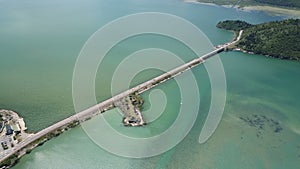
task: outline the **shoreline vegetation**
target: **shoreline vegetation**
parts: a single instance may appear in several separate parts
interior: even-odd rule
[[[235,8],[246,11],[262,11],[267,13],[270,15],[279,16],[283,16],[295,18],[300,18],[300,6],[295,7],[291,7],[268,4],[258,3],[250,3],[252,2],[246,3],[242,3],[236,4],[236,1],[230,1],[218,0],[184,0],[184,2],[191,3],[195,3],[209,5],[217,5],[222,6],[226,8]]]
[[[216,27],[234,32],[236,37],[237,31],[243,30],[243,33],[239,42],[230,47],[231,50],[235,50],[245,52],[251,54],[257,54],[275,58],[291,60],[300,60],[300,28],[300,19],[288,19],[286,20],[269,22],[255,25],[250,24],[244,21],[236,20],[232,20],[222,21],[217,24]]]
[[[0,163],[0,169],[7,169],[12,167],[17,164],[24,155],[28,154],[35,148],[42,145],[53,138],[54,138],[67,131],[78,126],[83,122],[88,120],[91,118],[88,118],[82,121],[76,120],[69,123],[61,127],[50,132],[36,140],[30,143],[2,161]],[[143,126],[147,124],[143,119],[141,112],[142,106],[144,102],[143,98],[139,94],[135,93],[124,98],[117,102],[118,104],[114,106],[118,108],[124,113],[122,123],[123,121],[124,126]],[[2,118],[2,112],[6,113],[7,117],[14,117],[13,120],[19,120],[23,122],[20,124],[21,128],[24,128],[24,130],[21,130],[23,137],[16,143],[14,143],[14,146],[9,147],[0,153],[2,159],[5,153],[9,151],[13,151],[13,147],[25,143],[26,139],[35,134],[36,133],[26,133],[25,130],[27,129],[23,120],[17,113],[10,110],[0,110],[0,114]],[[3,124],[1,128],[3,128],[3,133],[0,138],[1,140],[2,136],[7,137],[6,132],[7,132],[5,127],[3,127],[4,123],[0,122]],[[11,131],[15,134],[15,131]],[[11,137],[15,137],[13,134]],[[7,123],[9,122],[4,122]]]
[[[48,134],[33,142],[28,145],[21,150],[15,153],[11,156],[6,159],[0,163],[0,167],[7,169],[12,167],[17,164],[22,157],[27,154],[30,154],[33,149],[37,147],[41,146],[45,143],[53,138],[54,138],[67,131],[70,129],[75,127],[79,125],[79,124],[78,120],[77,122],[73,122],[59,129],[49,133]]]
[[[14,147],[16,147],[26,142],[26,140],[34,135],[34,133],[29,133],[25,131],[27,129],[24,122],[22,117],[19,116],[16,112],[9,110],[0,110],[0,114],[2,118],[7,119],[5,123],[1,122],[3,124],[12,125],[12,121],[19,121],[20,130],[16,130],[16,128],[11,128],[5,127],[7,128],[2,129],[1,137],[0,138],[3,149],[0,154],[2,159],[5,155],[5,154],[11,152],[9,151],[14,151]],[[78,121],[73,121],[61,127],[60,128],[50,132],[49,133],[30,143],[22,148],[21,149],[10,156],[1,161],[0,166],[1,169],[7,169],[12,167],[17,164],[22,157],[27,154],[28,154],[35,148],[42,145],[53,138],[58,136],[66,131],[79,125],[81,123]],[[5,139],[9,137],[11,137],[14,139],[5,140]],[[11,130],[11,132],[7,131]],[[10,144],[7,143],[10,142]]]

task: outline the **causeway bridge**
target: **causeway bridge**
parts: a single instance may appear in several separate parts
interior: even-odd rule
[[[232,45],[239,41],[244,30],[240,30],[238,37],[234,41],[227,43],[223,45],[219,45],[217,49],[200,57],[196,58],[191,61],[162,74],[159,76],[145,82],[112,97],[104,101],[89,108],[71,116],[56,123],[28,137],[12,148],[8,151],[1,157],[0,162],[1,162],[11,156],[15,153],[21,150],[30,144],[39,139],[47,134],[52,132],[63,127],[76,121],[84,121],[89,119],[114,107],[114,102],[122,98],[127,96],[132,93],[141,93],[154,87],[161,83],[173,78],[187,70],[188,70],[203,63],[208,59],[225,50],[231,45]]]

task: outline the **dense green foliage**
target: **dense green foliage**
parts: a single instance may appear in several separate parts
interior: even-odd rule
[[[258,54],[268,55],[274,57],[278,58],[287,59],[300,60],[300,19],[289,19],[287,20],[270,22],[251,26],[247,28],[243,29],[244,31],[240,41],[236,45],[237,48],[240,48],[246,51],[251,52]],[[232,28],[238,31],[236,28],[240,27],[240,21],[230,21]],[[230,28],[228,25],[223,23],[228,23],[228,21],[218,23],[219,27],[227,30]],[[225,27],[221,27],[222,24]]]
[[[218,28],[222,28],[223,29],[237,31],[246,29],[251,27],[252,25],[244,21],[240,21],[240,20],[235,21],[227,20],[228,21],[219,22],[217,25]]]
[[[19,159],[18,160],[18,155],[17,154],[13,154],[13,155],[4,160],[0,163],[0,167],[2,168],[7,167],[11,167],[15,165],[18,161]]]
[[[300,1],[298,0],[253,0],[255,1],[262,4],[266,4],[278,6],[293,7],[298,7],[299,9],[300,5]]]
[[[237,5],[241,6],[256,5],[269,5],[281,7],[298,8],[300,8],[300,1],[298,0],[198,0],[196,1],[207,3],[213,3],[221,5],[233,5],[233,6]]]

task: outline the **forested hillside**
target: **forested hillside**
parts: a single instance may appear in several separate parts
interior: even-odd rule
[[[219,22],[217,25],[218,28],[229,30],[236,31],[238,31],[246,29],[252,27],[253,25],[248,23],[244,21],[236,20],[237,21],[226,20],[228,21]]]
[[[278,6],[293,7],[298,7],[299,9],[300,5],[300,0],[252,0],[254,1],[262,4],[266,4]]]
[[[217,23],[217,27],[228,30],[238,31],[242,29],[244,30],[243,34],[240,41],[236,45],[236,47],[246,51],[264,55],[268,55],[273,57],[285,59],[300,60],[300,19],[289,19],[287,20],[271,22],[255,25],[251,25],[245,22],[241,21],[225,21]]]

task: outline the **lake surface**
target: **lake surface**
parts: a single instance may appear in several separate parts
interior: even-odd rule
[[[210,85],[208,76],[204,67],[200,66],[193,69],[199,87],[201,104],[196,122],[189,134],[175,147],[162,155],[143,159],[133,159],[116,156],[102,149],[92,141],[81,127],[75,128],[35,149],[28,155],[24,156],[13,169],[46,169],[115,168],[202,168],[206,169],[215,168],[231,169],[236,168],[270,168],[274,169],[289,168],[297,168],[300,164],[300,107],[299,103],[300,66],[299,62],[279,60],[256,55],[250,55],[237,52],[229,52],[220,54],[224,66],[227,83],[227,99],[224,113],[221,123],[211,138],[204,144],[198,144],[198,138],[210,105]],[[77,56],[87,39],[102,26],[119,17],[140,12],[161,12],[173,14],[184,18],[200,28],[208,37],[214,46],[230,41],[234,37],[232,33],[215,28],[216,23],[221,20],[230,19],[241,19],[253,23],[259,23],[284,18],[271,16],[261,12],[252,12],[215,6],[185,3],[179,0],[158,1],[132,0],[124,1],[120,0],[100,1],[93,0],[83,1],[78,0],[30,1],[13,0],[15,1],[0,0],[0,108],[11,109],[19,113],[23,116],[30,131],[37,131],[50,125],[74,113],[72,98],[72,75]],[[96,93],[98,102],[109,97],[110,81],[114,67],[128,54],[142,48],[159,47],[173,52],[187,61],[194,57],[192,53],[180,43],[168,38],[152,35],[134,37],[121,43],[110,53],[99,69],[96,79]],[[163,90],[168,100],[164,114],[155,122],[142,128],[124,128],[121,124],[121,118],[115,110],[107,112],[105,116],[114,128],[119,131],[131,135],[154,135],[163,131],[171,125],[180,106],[180,93],[176,81],[172,80],[156,88]],[[134,84],[154,76],[162,72],[155,70],[149,70],[139,74],[132,83]],[[151,108],[148,97],[150,91],[143,94],[145,101],[144,110]],[[93,124],[95,120],[86,122]]]

